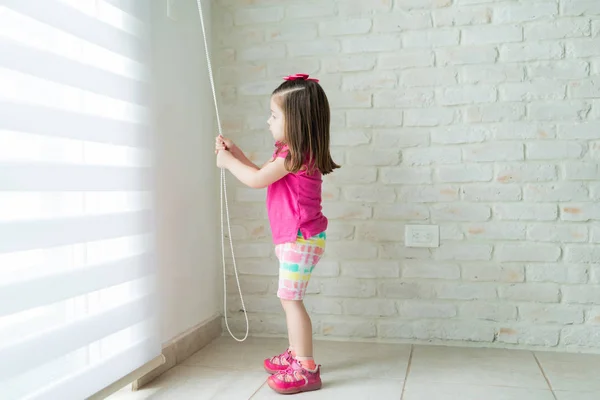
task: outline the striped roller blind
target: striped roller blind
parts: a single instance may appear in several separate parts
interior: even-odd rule
[[[147,18],[149,2],[117,0],[0,0],[0,399],[85,399],[161,354],[155,302],[155,267],[153,261],[152,161],[149,107],[149,40]]]

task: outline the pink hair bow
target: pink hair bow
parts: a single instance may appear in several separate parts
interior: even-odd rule
[[[310,81],[319,82],[319,80],[314,78],[309,78],[309,75],[307,74],[293,74],[295,75],[290,75],[283,78],[283,79],[288,81],[301,80],[305,80]]]

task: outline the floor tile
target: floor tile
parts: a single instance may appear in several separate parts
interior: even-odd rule
[[[537,357],[554,391],[595,392],[600,394],[600,380],[599,376],[600,366],[600,355],[566,353],[536,352]],[[600,395],[598,395],[596,400],[600,399]]]
[[[600,399],[600,391],[588,392],[584,392],[562,391],[555,391],[555,395],[557,396],[557,400],[596,400]]]
[[[508,387],[490,386],[482,386],[459,384],[433,384],[426,382],[411,382],[409,378],[404,395],[403,400],[555,400],[550,390]]]
[[[415,346],[408,382],[430,382],[465,384],[471,384],[475,382],[479,385],[490,386],[506,386],[545,390],[550,389],[531,352],[510,350],[470,348],[431,346]]]
[[[299,394],[293,396],[294,400],[354,400],[399,400],[401,396],[403,386],[403,382],[399,380],[389,379],[365,379],[357,380],[353,378],[337,378],[339,379],[324,380],[322,390]],[[274,391],[269,387],[266,384],[251,400],[264,400],[277,399],[281,400],[282,396]]]

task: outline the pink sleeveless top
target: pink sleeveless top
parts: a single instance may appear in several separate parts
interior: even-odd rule
[[[288,174],[283,178],[273,183],[268,187],[266,204],[274,243],[278,244],[295,242],[299,233],[306,239],[325,231],[328,225],[328,220],[322,213],[321,197],[322,183],[322,176],[318,170],[311,175],[304,171]],[[272,157],[286,158],[289,150],[286,145],[277,144],[277,148]]]

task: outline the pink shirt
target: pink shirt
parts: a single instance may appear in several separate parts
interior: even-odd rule
[[[325,231],[328,225],[328,220],[322,213],[321,199],[322,177],[318,170],[311,175],[304,171],[288,174],[283,178],[273,183],[268,187],[266,204],[274,243],[278,244],[296,242],[299,230],[304,238],[309,238]],[[289,151],[287,145],[278,145],[273,157],[286,158]]]

